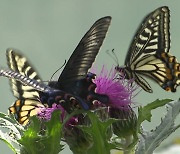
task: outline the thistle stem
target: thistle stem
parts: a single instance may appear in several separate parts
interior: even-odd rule
[[[128,135],[125,139],[124,150],[124,154],[131,154],[132,150],[127,148],[132,142],[132,138],[133,140],[132,135],[129,136]]]

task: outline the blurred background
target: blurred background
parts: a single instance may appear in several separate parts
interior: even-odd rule
[[[45,81],[49,80],[54,72],[63,65],[64,61],[68,59],[83,36],[96,20],[107,15],[112,17],[112,22],[107,36],[94,64],[100,71],[100,69],[104,63],[109,68],[116,63],[105,51],[114,49],[119,61],[119,65],[123,65],[126,54],[132,39],[137,29],[146,15],[161,6],[169,6],[171,13],[170,31],[171,35],[171,53],[180,60],[180,29],[179,31],[180,23],[179,17],[180,11],[180,1],[175,1],[171,2],[167,0],[159,1],[150,1],[138,0],[134,1],[116,0],[112,1],[104,0],[93,0],[89,1],[77,0],[47,0],[39,1],[35,0],[27,1],[18,0],[14,1],[6,0],[0,0],[0,66],[7,69],[6,58],[6,49],[12,47],[21,50],[22,52],[29,60],[39,73],[43,80]],[[180,89],[179,87],[176,93],[169,93],[163,90],[156,84],[148,80],[152,87],[154,92],[151,94],[142,91],[134,98],[135,106],[144,105],[157,99],[167,98],[176,99],[180,98]],[[11,92],[8,80],[4,78],[0,78],[0,112],[7,113],[7,109],[15,100]],[[157,109],[153,114],[152,123],[144,122],[144,128],[150,130],[159,124],[161,118],[165,113],[165,109]],[[166,140],[163,143],[160,148],[170,144],[175,138],[180,137],[180,130],[178,130]],[[6,153],[10,154],[13,152],[0,140],[0,150],[2,154]],[[68,146],[65,146],[65,150],[61,154],[68,154],[72,153],[68,150]],[[56,74],[55,79],[57,78],[60,72]]]

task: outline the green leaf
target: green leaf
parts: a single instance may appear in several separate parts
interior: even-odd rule
[[[88,112],[88,115],[91,121],[91,126],[87,127],[81,127],[81,129],[89,134],[92,138],[93,144],[91,148],[87,151],[87,154],[97,153],[98,154],[110,154],[110,150],[113,149],[117,148],[116,147],[114,144],[110,143],[109,142],[109,138],[108,129],[112,123],[116,121],[117,120],[111,119],[106,120],[108,121],[101,121],[96,114],[92,113],[93,112]]]
[[[178,101],[173,101],[167,104],[167,112],[165,116],[161,121],[160,125],[156,127],[156,129],[149,132],[145,131],[140,135],[140,139],[139,143],[137,147],[136,154],[152,154],[155,149],[159,146],[161,142],[165,139],[177,129],[180,127],[180,123],[177,125],[175,125],[175,122],[174,122],[177,116],[180,112],[180,100]]]
[[[137,127],[137,131],[140,132],[140,128],[143,121],[144,122],[146,120],[150,122],[151,120],[152,115],[151,112],[152,110],[157,108],[159,107],[161,107],[173,100],[169,99],[164,99],[162,100],[157,100],[151,103],[150,103],[143,107],[139,107],[138,110],[138,120]]]
[[[42,123],[36,118],[38,117],[32,117],[30,126],[28,128],[24,133],[24,135],[19,141],[23,146],[22,150],[21,148],[21,153],[28,154],[26,153],[35,154],[40,154],[38,153],[48,154],[52,153],[55,154],[59,153],[62,149],[63,146],[60,143],[62,135],[62,125],[60,122],[60,112],[59,110],[55,110],[52,115],[51,120],[46,122]]]

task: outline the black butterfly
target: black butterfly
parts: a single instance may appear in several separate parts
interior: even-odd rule
[[[14,113],[15,117],[21,124],[26,125],[28,122],[30,117],[37,114],[37,106],[43,107],[45,103],[50,107],[54,102],[62,104],[65,109],[69,112],[71,111],[71,104],[79,104],[85,109],[89,109],[91,105],[94,100],[98,100],[105,104],[108,100],[108,98],[106,95],[102,95],[95,93],[96,85],[92,81],[95,75],[91,73],[88,73],[88,71],[94,61],[97,54],[102,44],[105,37],[111,21],[111,17],[104,17],[95,22],[94,24],[82,39],[71,56],[66,65],[57,82],[53,81],[46,85],[44,84],[36,72],[29,64],[26,58],[17,52],[13,49],[7,49],[7,59],[9,67],[13,70],[0,70],[0,76],[5,76],[10,78],[12,90],[14,95],[18,99],[9,109],[10,113]]]
[[[118,71],[125,74],[125,78],[130,79],[134,79],[136,83],[140,86],[146,91],[152,93],[152,89],[148,83],[143,77],[144,76],[149,78],[153,80],[159,84],[162,88],[168,91],[175,92],[178,85],[180,85],[180,64],[177,62],[176,57],[169,55],[170,41],[169,22],[170,15],[168,7],[164,6],[157,9],[148,15],[142,23],[133,40],[126,57],[125,62],[125,66],[121,67],[117,66],[116,69]]]

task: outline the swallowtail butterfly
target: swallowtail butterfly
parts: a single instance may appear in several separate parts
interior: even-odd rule
[[[134,81],[146,91],[152,93],[152,89],[148,83],[143,77],[144,76],[149,78],[158,83],[161,87],[167,91],[175,92],[178,85],[180,85],[180,64],[177,62],[176,57],[169,54],[170,44],[170,34],[169,30],[170,16],[169,10],[167,6],[163,6],[150,13],[144,20],[141,25],[134,38],[127,54],[125,61],[125,66],[121,67],[117,66],[116,69],[119,72],[124,73],[126,79],[134,79]]]
[[[68,61],[58,80],[58,81],[49,82],[49,84],[45,85],[40,78],[37,73],[32,67],[24,56],[14,49],[7,49],[7,58],[8,64],[11,70],[0,70],[0,76],[5,76],[10,78],[13,93],[17,100],[9,109],[10,113],[14,114],[19,123],[26,125],[28,122],[30,117],[37,114],[37,107],[44,107],[44,103],[50,106],[54,103],[61,103],[64,108],[69,112],[71,111],[71,104],[78,104],[85,109],[89,109],[91,104],[93,100],[98,100],[105,104],[108,100],[108,96],[95,93],[96,86],[92,81],[95,75],[91,73],[88,73],[89,68],[91,67],[107,33],[111,21],[111,17],[108,16],[100,19],[93,24],[93,25],[81,40]]]

